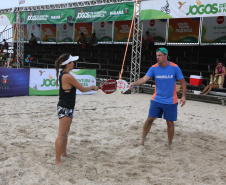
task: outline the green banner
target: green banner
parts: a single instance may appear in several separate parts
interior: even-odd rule
[[[127,3],[119,4],[103,5],[99,6],[87,7],[76,8],[75,11],[75,17],[73,20],[73,22],[92,22],[111,21],[117,21],[128,20],[132,20],[134,8],[134,4],[133,2],[129,2]]]
[[[25,24],[52,24],[71,23],[92,22],[111,21],[132,20],[134,8],[134,4],[133,2],[130,2],[126,3],[122,3],[107,5],[94,6],[82,7],[71,9],[49,10],[35,11],[25,12],[21,12],[21,17],[23,21],[21,21]]]
[[[21,18],[23,23],[26,24],[57,24],[64,23],[68,22],[68,17],[74,16],[74,10],[72,9],[63,9],[59,10],[51,10],[39,11],[21,12]]]

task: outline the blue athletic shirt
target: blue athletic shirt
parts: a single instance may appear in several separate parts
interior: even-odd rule
[[[153,95],[152,100],[160,103],[167,104],[174,104],[178,102],[177,96],[176,85],[176,80],[180,80],[184,78],[180,68],[174,63],[169,61],[168,65],[166,67],[162,67],[157,63],[151,67],[149,69],[146,75],[150,77],[151,78],[155,77],[155,92]]]

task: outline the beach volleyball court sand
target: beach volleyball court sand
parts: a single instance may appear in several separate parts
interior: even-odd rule
[[[114,184],[133,185],[159,184],[170,185],[194,184],[199,185],[209,184],[226,185],[226,107],[221,105],[205,103],[194,101],[187,101],[185,107],[178,106],[178,119],[175,123],[175,132],[172,152],[167,149],[167,130],[165,120],[157,119],[153,124],[144,146],[139,145],[144,122],[147,117],[152,94],[133,94],[125,95],[116,93],[108,95],[99,90],[96,95],[77,95],[76,110],[69,135],[68,153],[71,157],[62,159],[63,167],[54,164],[55,158],[55,149],[54,144],[58,131],[58,120],[56,110],[58,96],[32,96],[1,98],[0,117],[1,121],[0,132],[0,185],[11,185],[19,184],[28,185],[39,185],[43,184],[54,185],[59,184],[64,185],[79,184],[97,184],[110,185]]]

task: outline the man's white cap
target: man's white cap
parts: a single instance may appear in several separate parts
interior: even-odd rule
[[[72,56],[70,55],[68,59],[61,64],[61,65],[65,65],[73,61],[75,61],[79,59],[79,57],[77,56]]]

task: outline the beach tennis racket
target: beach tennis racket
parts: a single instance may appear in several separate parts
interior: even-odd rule
[[[131,90],[129,89],[128,88],[128,83],[124,80],[117,80],[117,87],[116,92],[122,94],[131,94]],[[132,87],[135,88],[137,88],[137,86]]]
[[[98,88],[101,89],[104,93],[109,94],[114,93],[116,91],[117,87],[117,81],[113,79],[110,79],[106,81],[106,83],[105,81],[103,85]]]
[[[122,94],[128,90],[128,83],[124,80],[117,80],[117,86],[116,93]]]

